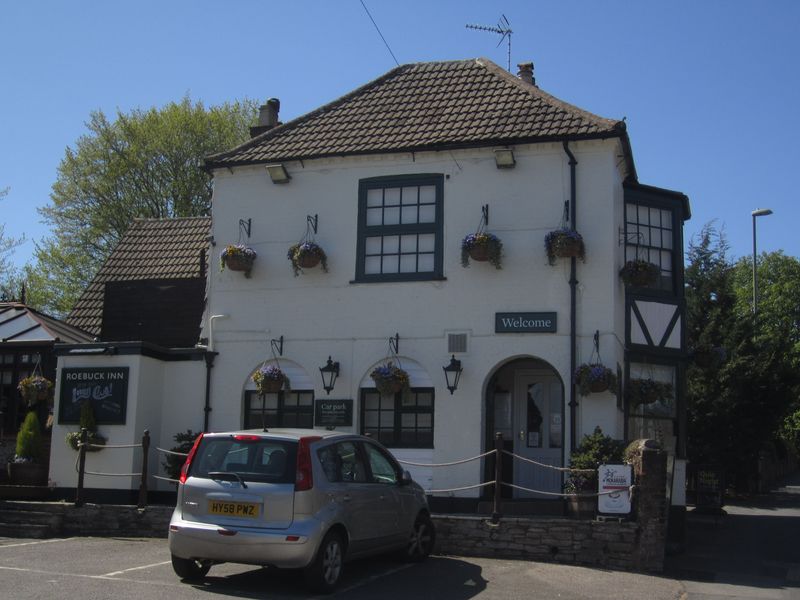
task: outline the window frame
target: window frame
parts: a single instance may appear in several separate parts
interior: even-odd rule
[[[311,403],[307,406],[299,404],[299,397],[296,405],[289,405],[290,412],[294,412],[299,417],[302,415],[309,415],[311,420],[310,428],[314,426],[314,390],[299,390],[287,391],[282,390],[276,394],[267,394],[263,396],[256,390],[245,390],[243,428],[246,429],[258,429],[264,427],[296,427],[303,428],[301,424],[291,425],[285,425],[285,418],[287,410],[286,399],[286,394],[309,394],[311,398]],[[266,402],[266,395],[274,395],[278,396],[277,407],[274,412],[277,416],[277,425],[269,425],[258,423],[250,422],[249,417],[252,414],[256,420],[261,413],[259,408],[252,409],[253,398],[261,402]]]
[[[638,249],[642,248],[649,252],[670,252],[671,267],[669,274],[670,283],[668,287],[660,283],[662,279],[666,277],[659,261],[659,284],[649,288],[636,288],[636,294],[651,295],[677,295],[677,279],[682,276],[682,223],[676,206],[671,202],[660,201],[656,199],[644,198],[638,195],[634,196],[626,194],[623,203],[623,229],[624,233],[623,260],[627,261],[639,258]],[[670,213],[671,219],[671,248],[667,248],[662,245],[642,244],[631,241],[631,236],[635,234],[629,231],[629,225],[652,228],[657,227],[649,223],[640,223],[637,215],[636,222],[629,220],[629,205],[666,211]],[[660,224],[657,228],[662,232],[667,230]]]
[[[382,401],[386,398],[392,398],[393,423],[391,429],[380,427],[380,416],[377,428],[379,435],[372,438],[387,448],[411,448],[434,449],[435,421],[435,387],[412,387],[408,393],[413,394],[425,393],[430,394],[431,402],[429,407],[421,408],[416,401],[413,406],[403,406],[403,391],[392,395],[381,395],[376,388],[361,388],[360,395],[360,434],[368,435],[366,424],[366,415],[368,411],[366,404],[366,394],[371,393],[377,394]],[[416,432],[414,437],[418,437],[419,427],[415,425],[414,429],[402,427],[402,416],[409,414],[430,414],[430,443],[407,443],[402,440],[403,430]],[[383,430],[391,430],[393,439],[388,441],[381,438],[379,433]],[[381,408],[376,411],[380,414]]]
[[[353,283],[443,280],[443,198],[444,178],[443,174],[417,174],[372,177],[359,180],[357,242],[355,278]],[[430,234],[434,234],[434,267],[432,272],[394,273],[365,274],[366,238],[371,237],[411,234]],[[422,186],[433,185],[435,189],[434,223],[423,223],[367,226],[367,196],[369,190],[399,187]]]

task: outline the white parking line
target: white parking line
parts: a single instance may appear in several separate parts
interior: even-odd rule
[[[14,548],[24,546],[43,544],[57,542],[69,541],[74,538],[58,538],[54,539],[40,540],[19,543],[9,544],[0,544],[0,549],[7,548]]]
[[[402,571],[412,567],[412,564],[406,564],[390,570],[382,572],[360,580],[351,586],[337,590],[328,598],[347,594],[352,591],[379,579]]]
[[[130,568],[125,570],[117,571],[97,576],[91,576],[98,578],[109,578],[129,572],[139,570],[152,568],[161,566],[166,565],[171,563],[171,561],[164,561],[158,563]]]

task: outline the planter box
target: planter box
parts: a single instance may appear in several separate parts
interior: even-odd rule
[[[8,475],[10,482],[15,485],[30,486],[46,486],[48,481],[48,466],[44,464],[32,463],[15,463],[11,462],[7,464]]]

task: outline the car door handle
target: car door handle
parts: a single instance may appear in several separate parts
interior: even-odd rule
[[[345,502],[349,502],[351,500],[351,496],[348,494],[344,494],[341,498],[341,500]]]

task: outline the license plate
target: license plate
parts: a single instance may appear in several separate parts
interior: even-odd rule
[[[257,518],[259,515],[259,504],[255,503],[233,502],[213,501],[209,501],[209,505],[208,510],[209,514],[238,517],[251,518]]]

